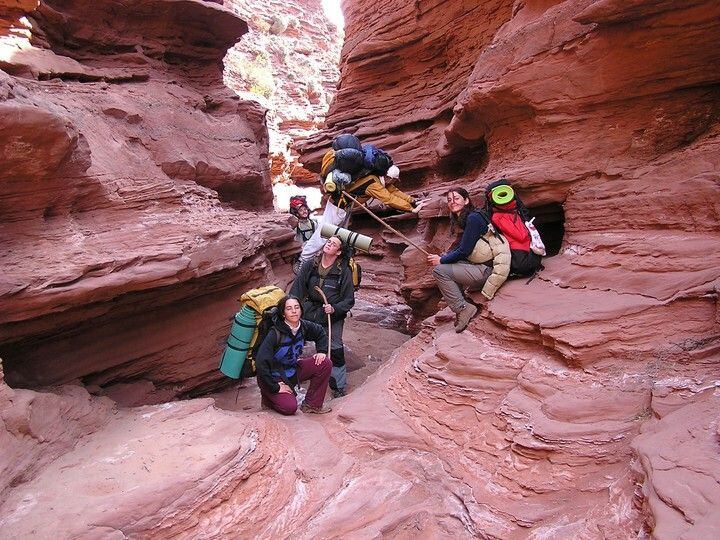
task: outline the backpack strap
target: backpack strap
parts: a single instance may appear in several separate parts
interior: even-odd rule
[[[487,222],[488,228],[493,234],[496,238],[502,241],[506,241],[499,232],[496,227],[493,226],[491,219],[487,212],[486,208],[477,208],[472,211],[482,216],[485,221]],[[484,236],[480,236],[482,240],[489,244],[489,242]]]
[[[347,186],[346,191],[356,196],[359,195],[364,195],[364,191],[363,188],[367,188],[372,182],[376,181],[377,176],[370,174],[366,174],[368,175],[363,176],[352,182]]]

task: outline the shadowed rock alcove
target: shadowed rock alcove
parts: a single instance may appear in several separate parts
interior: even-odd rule
[[[546,247],[547,257],[555,256],[560,252],[565,232],[565,216],[563,206],[559,203],[551,203],[543,205],[535,206],[529,208],[531,216],[535,218],[534,223]]]

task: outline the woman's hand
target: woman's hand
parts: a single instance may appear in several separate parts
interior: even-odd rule
[[[317,365],[319,365],[326,359],[327,355],[324,353],[316,353],[314,356],[316,366]]]
[[[441,258],[440,255],[435,254],[431,254],[427,256],[427,261],[429,265],[434,266],[441,264],[440,261]]]
[[[323,304],[323,308],[325,313],[328,314],[333,314],[335,311],[334,307],[330,304]]]
[[[278,383],[280,387],[278,393],[288,393],[292,394],[293,390],[285,383],[281,381]]]

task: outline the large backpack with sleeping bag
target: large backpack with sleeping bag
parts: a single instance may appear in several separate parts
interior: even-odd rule
[[[273,318],[276,314],[278,302],[285,296],[285,292],[280,288],[271,285],[251,290],[242,295],[240,300],[243,304],[239,312],[235,315],[226,347],[221,358],[220,371],[225,375],[234,379],[252,377],[256,375],[255,355],[259,346],[273,326]]]
[[[507,180],[501,179],[488,185],[485,192],[486,198],[486,212],[491,222],[508,241],[511,251],[511,273],[520,276],[526,276],[533,275],[541,266],[541,256],[545,254],[545,248],[525,206]]]

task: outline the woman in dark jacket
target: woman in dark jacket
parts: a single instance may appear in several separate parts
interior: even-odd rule
[[[320,255],[303,263],[292,286],[290,294],[301,299],[305,318],[319,324],[326,324],[328,313],[331,320],[331,358],[333,366],[330,384],[334,397],[345,396],[347,383],[343,336],[344,322],[355,301],[351,270],[342,254],[343,242],[338,236],[332,236],[327,240]],[[314,287],[319,286],[327,298],[327,305]]]
[[[311,356],[300,358],[306,341],[314,341],[318,351],[327,350],[328,343],[327,334],[323,327],[313,322],[302,319],[302,308],[298,299],[291,296],[285,296],[278,304],[278,313],[273,326],[266,335],[256,354],[257,379],[264,404],[284,415],[294,415],[297,409],[297,400],[293,389],[297,383],[310,379],[310,385],[301,409],[305,413],[323,413],[330,412],[331,408],[323,403],[328,386],[332,365],[325,353],[319,352]]]

